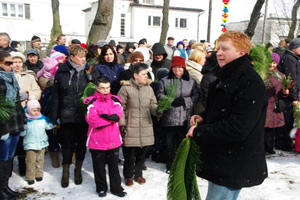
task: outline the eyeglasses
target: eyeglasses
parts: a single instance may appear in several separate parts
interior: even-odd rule
[[[137,58],[132,61],[134,62],[138,62],[143,63],[145,61],[142,59]]]
[[[13,65],[13,62],[11,61],[1,61],[0,64],[3,64],[7,66]]]
[[[112,87],[98,87],[101,91],[108,90]]]

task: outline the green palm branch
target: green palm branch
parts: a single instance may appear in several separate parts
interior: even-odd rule
[[[0,94],[0,119],[1,123],[7,123],[10,119],[10,114],[12,114],[14,110],[14,108],[13,110],[14,104],[8,101],[7,100],[5,96],[5,95]]]
[[[83,92],[79,94],[80,97],[78,101],[79,105],[83,112],[84,113],[86,113],[87,107],[84,103],[84,99],[87,97],[94,95],[94,94],[96,90],[96,85],[94,83],[90,82],[89,82]]]
[[[200,192],[199,191],[196,176],[196,169],[201,163],[199,157],[200,153],[199,148],[193,138],[188,137],[183,140],[177,150],[176,154],[170,173],[168,183],[168,189],[167,196],[168,200],[201,200]]]
[[[158,112],[162,112],[166,110],[170,109],[172,103],[176,96],[177,90],[179,83],[179,79],[175,79],[174,83],[173,84],[169,84],[166,88],[166,92],[167,94],[163,97],[161,97],[158,103],[158,107],[157,108]]]

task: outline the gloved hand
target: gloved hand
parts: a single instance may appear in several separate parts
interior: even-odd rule
[[[115,121],[113,122],[118,122],[119,120],[119,116],[117,114],[113,114],[108,116],[108,120]]]
[[[28,99],[28,93],[25,93],[19,92],[20,97],[20,101],[23,101]]]
[[[171,105],[174,107],[185,106],[185,102],[183,98],[184,97],[177,97],[179,98],[175,98],[172,103]]]
[[[4,135],[2,135],[0,140],[6,141],[9,137],[9,133],[8,133]]]
[[[125,126],[121,126],[119,127],[121,135],[123,138],[126,134],[126,127]]]
[[[100,117],[101,117],[108,120],[116,122],[120,121],[119,120],[119,116],[115,114],[110,115],[106,114],[101,114]]]
[[[87,81],[92,82],[93,80],[93,76],[90,74],[85,73],[85,78],[86,76]]]

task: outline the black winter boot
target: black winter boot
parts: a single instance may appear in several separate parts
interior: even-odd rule
[[[82,183],[82,176],[81,172],[83,161],[80,161],[76,160],[76,162],[74,172],[74,180],[76,185],[78,185]]]
[[[26,169],[25,156],[21,156],[19,157],[18,155],[19,168],[19,172],[20,176],[25,176],[26,174]]]
[[[7,193],[14,197],[20,197],[21,195],[21,193],[13,191],[8,185],[8,180],[9,182],[11,167],[12,169],[13,158],[6,160],[6,164],[4,170],[5,170],[4,173],[4,189],[6,192]]]
[[[3,162],[0,162],[0,199],[3,200],[14,200],[17,198],[13,196],[8,193],[5,188],[6,181],[5,178],[6,180],[5,172],[5,168],[7,164],[7,161]],[[9,178],[10,174],[9,172],[8,176]]]
[[[61,186],[64,188],[68,187],[69,183],[69,169],[70,165],[68,164],[63,164],[62,167],[63,165],[63,169],[61,182]]]

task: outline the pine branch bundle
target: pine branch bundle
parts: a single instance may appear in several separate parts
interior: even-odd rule
[[[261,76],[262,80],[266,81],[269,73],[269,68],[270,64],[272,61],[271,53],[268,50],[268,49],[258,44],[251,48],[250,57],[251,59],[254,63],[254,68],[257,73]]]
[[[273,74],[276,78],[280,80],[284,88],[284,89],[288,89],[292,87],[296,82],[294,82],[291,78],[290,73],[288,76],[284,75],[282,76],[277,72],[274,70]]]
[[[175,80],[174,84],[169,84],[167,88],[166,86],[166,93],[165,97],[160,98],[159,103],[158,101],[158,106],[157,108],[158,112],[162,112],[167,110],[170,109],[172,103],[175,98],[177,91],[177,90],[179,83],[179,79],[175,79]]]
[[[89,82],[83,92],[78,95],[81,96],[78,101],[79,105],[85,115],[87,108],[87,107],[84,103],[84,99],[87,97],[94,95],[94,94],[96,90],[96,85],[94,83],[90,82]]]
[[[201,200],[200,192],[199,191],[196,176],[196,169],[201,163],[199,156],[200,153],[199,148],[193,138],[188,137],[183,140],[177,150],[175,158],[170,172],[168,184],[168,191],[167,196],[168,200]]]
[[[14,108],[13,110],[14,104],[8,101],[7,100],[5,96],[6,95],[0,95],[0,119],[1,123],[5,124],[6,122],[7,124],[10,119],[10,114],[12,114],[14,110]]]
[[[295,128],[300,128],[300,102],[298,102],[296,106],[293,107],[293,116],[295,119]]]

